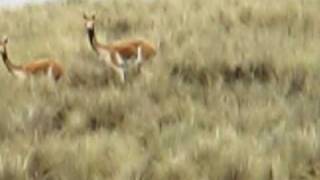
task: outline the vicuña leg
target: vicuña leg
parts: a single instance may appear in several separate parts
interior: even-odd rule
[[[140,74],[141,73],[142,63],[143,62],[142,55],[142,49],[140,45],[137,50],[137,58],[135,62],[135,66],[137,66],[138,73]]]
[[[124,83],[125,81],[125,74],[123,68],[121,66],[117,65],[114,64],[111,59],[111,55],[110,54],[108,55],[105,57],[104,56],[104,61],[109,68],[111,68],[112,71],[118,75],[116,76],[119,76],[121,83]],[[119,57],[122,58],[116,54],[116,57],[119,64],[119,60],[123,60],[122,59],[118,59]]]
[[[119,64],[120,65],[116,66],[116,69],[118,70],[116,70],[119,75],[121,82],[124,83],[126,81],[127,77],[127,64],[122,58],[119,53],[116,53],[116,59]]]
[[[52,66],[49,66],[49,68],[47,72],[48,79],[53,79],[53,71]]]

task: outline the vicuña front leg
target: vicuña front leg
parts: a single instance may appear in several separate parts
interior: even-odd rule
[[[116,73],[119,78],[121,83],[125,83],[126,77],[125,76],[125,72],[123,68],[118,66],[112,65],[111,64],[111,69]]]
[[[116,53],[116,60],[118,64],[117,63],[116,69],[117,67],[117,72],[119,75],[121,82],[124,83],[126,81],[127,77],[127,64],[122,58],[119,53]]]
[[[104,60],[106,64],[110,69],[111,67],[111,70],[115,72],[119,78],[122,84],[123,83],[124,83],[126,78],[125,75],[125,71],[121,66],[114,64],[114,63],[111,59],[111,58],[110,54],[106,56]],[[117,55],[116,58],[118,58]]]

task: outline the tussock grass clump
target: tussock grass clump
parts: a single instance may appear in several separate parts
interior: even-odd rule
[[[316,0],[302,1],[263,1],[255,0],[233,1],[206,0],[146,1],[115,0],[107,1],[62,0],[39,5],[30,5],[15,9],[0,9],[0,32],[11,38],[8,50],[12,61],[18,64],[28,62],[35,58],[50,57],[56,58],[66,69],[65,77],[56,84],[45,77],[34,77],[24,81],[17,80],[6,71],[4,64],[0,66],[1,97],[0,110],[0,179],[61,179],[76,180],[87,179],[227,179],[237,180],[264,179],[268,180],[283,179],[320,179],[319,155],[320,79],[318,75],[320,54],[318,48],[320,43],[319,4]],[[159,47],[153,62],[145,64],[143,74],[138,75],[133,69],[129,71],[129,81],[123,85],[118,82],[115,75],[98,58],[89,45],[82,18],[82,11],[96,13],[97,36],[102,43],[133,37],[143,37],[152,41]]]

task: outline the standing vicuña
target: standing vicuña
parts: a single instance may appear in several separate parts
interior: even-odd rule
[[[15,76],[21,79],[25,79],[26,77],[30,75],[41,74],[46,74],[51,78],[52,78],[56,81],[60,79],[63,74],[63,70],[62,66],[55,61],[50,59],[44,59],[33,61],[33,62],[21,65],[17,65],[13,64],[9,58],[7,51],[7,47],[8,39],[7,37],[4,37],[0,43],[0,53],[2,57],[4,63],[9,72]]]
[[[142,64],[150,59],[155,56],[156,52],[155,46],[151,43],[145,40],[139,39],[132,39],[120,41],[113,42],[108,44],[101,44],[97,41],[95,33],[95,15],[90,16],[90,17],[83,13],[83,17],[85,21],[85,25],[87,32],[90,44],[93,50],[98,54],[100,59],[104,61],[106,65],[110,67],[119,75],[121,82],[124,82],[126,78],[126,72],[128,63],[131,62],[137,67],[139,72],[141,72]]]

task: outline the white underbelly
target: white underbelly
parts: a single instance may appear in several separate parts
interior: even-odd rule
[[[13,74],[20,79],[25,79],[27,76],[28,75],[24,72],[20,70],[13,70]]]

